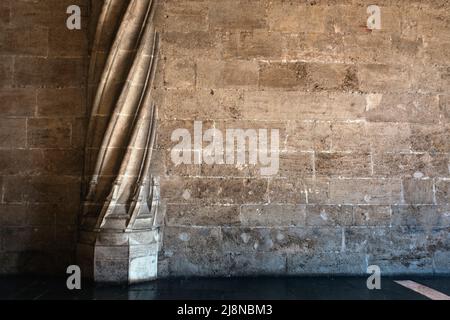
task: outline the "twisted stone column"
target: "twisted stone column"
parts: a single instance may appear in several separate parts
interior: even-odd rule
[[[80,219],[80,228],[77,255],[84,274],[100,282],[126,282],[131,283],[154,279],[157,275],[157,259],[159,247],[159,219],[158,215],[159,193],[159,181],[150,175],[151,158],[156,135],[156,107],[152,100],[152,86],[157,62],[158,38],[153,22],[153,18],[156,5],[155,0],[95,0],[102,4],[92,45],[88,89],[88,100],[91,112],[87,134],[85,169],[85,198]]]

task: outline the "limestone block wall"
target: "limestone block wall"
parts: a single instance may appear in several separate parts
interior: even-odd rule
[[[160,109],[159,156],[162,194],[166,211],[166,223],[160,274],[172,276],[211,276],[270,274],[365,273],[369,264],[379,265],[383,273],[445,273],[450,271],[449,205],[450,99],[450,7],[448,1],[365,1],[201,0],[197,1],[167,0],[160,8],[164,91]],[[175,143],[169,138],[176,128],[187,128],[192,134],[194,120],[201,121],[204,128],[280,129],[280,170],[275,176],[261,177],[258,166],[206,165],[174,165],[169,154]],[[382,30],[367,30],[367,6],[375,4],[381,7]]]
[[[165,220],[158,276],[296,275],[324,273],[363,274],[369,264],[379,265],[383,273],[449,273],[450,269],[450,4],[444,0],[290,0],[161,0],[156,17],[161,42],[159,68],[155,81],[159,114],[158,138],[152,174],[160,177],[162,204]],[[76,229],[80,203],[86,112],[86,85],[89,0],[1,0],[0,10],[0,274],[33,272],[63,274],[67,265],[75,263]],[[205,129],[278,129],[280,136],[280,168],[274,176],[261,176],[260,165],[175,164],[170,157],[176,143],[170,139],[177,128],[194,132],[194,121],[200,121]],[[66,8],[74,3],[82,8],[83,27],[80,32],[65,29]],[[381,7],[382,29],[371,31],[366,29],[367,7],[373,3]]]
[[[85,84],[87,44],[88,0],[1,0],[0,5],[0,196],[0,274],[27,273],[31,272],[64,274],[67,266],[74,263],[76,242],[77,220],[80,204],[80,182],[83,166],[83,160],[85,116]],[[83,30],[70,31],[66,27],[67,7],[74,4],[82,9]]]

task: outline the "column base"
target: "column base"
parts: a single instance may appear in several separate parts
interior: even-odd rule
[[[129,232],[87,231],[81,231],[79,241],[77,245],[77,260],[82,272],[83,277],[87,278],[99,283],[122,284],[126,283],[131,284],[145,282],[157,279],[158,254],[159,248],[159,229],[153,229],[151,230],[142,230]]]

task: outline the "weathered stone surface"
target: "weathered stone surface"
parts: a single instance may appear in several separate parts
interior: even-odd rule
[[[426,229],[411,226],[392,229],[381,228],[371,229],[352,228],[346,231],[347,248],[369,253],[369,264],[378,264],[386,274],[429,273],[433,271],[432,259],[434,252],[439,252],[448,250],[448,229],[443,228],[439,229]],[[395,251],[389,250],[393,245],[396,249]]]
[[[55,228],[50,226],[38,227],[40,228],[34,227],[35,228],[25,227],[11,227],[3,228],[2,241],[8,245],[4,249],[4,251],[9,252],[32,251],[51,251],[51,248],[55,246],[54,237],[54,232]]]
[[[96,258],[100,260],[123,260],[128,259],[129,253],[129,247],[127,246],[121,246],[123,247],[117,246],[97,246],[95,249]]]
[[[270,120],[347,120],[362,119],[366,104],[365,98],[361,95],[353,94],[313,93],[291,92],[277,92],[269,91],[255,92],[251,91],[244,94],[244,102],[242,116],[247,119]]]
[[[378,258],[375,256],[370,256],[367,262],[371,265],[376,265],[380,267],[382,274],[389,276],[410,274],[417,275],[432,275],[434,270],[433,265],[433,260],[428,257],[421,257],[415,258],[408,255],[401,255],[403,256],[398,256],[383,258]]]
[[[0,217],[0,222],[3,227],[9,227],[13,226],[18,227],[22,226],[26,224],[28,219],[27,208],[26,204],[8,204],[2,206],[2,214]]]
[[[373,122],[397,122],[420,123],[427,123],[436,124],[439,120],[440,116],[439,107],[439,99],[437,95],[409,94],[386,94],[379,93],[367,95],[367,111],[365,115],[367,120]]]
[[[306,209],[306,225],[311,226],[330,226],[334,227],[343,226],[348,226],[353,225],[353,206],[317,205],[308,205]]]
[[[400,12],[398,7],[391,2],[379,2],[378,5],[380,6],[383,13],[382,28],[381,30],[367,30],[366,23],[368,17],[367,14],[367,3],[362,1],[358,1],[357,4],[347,1],[338,1],[330,12],[327,22],[327,26],[329,30],[337,33],[363,35],[367,37],[375,37],[387,34],[398,34],[401,30],[401,26],[399,17],[401,12]],[[325,3],[329,3],[327,0]]]
[[[310,187],[305,179],[299,179],[295,178],[291,179],[287,178],[282,178],[280,179],[271,179],[269,182],[269,199],[271,203],[290,204],[306,204]]]
[[[344,50],[343,36],[339,35],[327,33],[287,33],[289,34],[274,32],[270,32],[273,34],[281,34],[278,38],[278,44],[284,47],[283,53],[282,57],[291,60],[309,61],[333,63],[340,62],[347,62]]]
[[[212,28],[224,29],[228,30],[233,29],[249,30],[266,27],[266,14],[265,1],[261,0],[258,0],[250,2],[239,0],[213,0],[209,2],[208,21]],[[253,14],[248,14],[248,12],[252,12]]]
[[[13,252],[4,252],[0,253],[0,259],[6,261],[0,267],[0,272],[5,275],[9,275],[14,276],[18,274],[35,274],[50,275],[55,272],[64,273],[67,265],[69,265],[73,259],[72,254],[68,254],[67,252],[56,252],[46,251],[48,252],[32,250],[31,251]]]
[[[128,260],[100,260],[96,262],[94,268],[95,272],[94,275],[95,279],[99,282],[122,283],[128,283],[128,264],[129,264]]]
[[[194,53],[199,56],[203,55],[214,56],[219,55],[219,48],[217,48],[217,42],[218,41],[216,34],[205,31],[198,31],[184,32],[182,29],[177,31],[162,33],[162,49],[165,56],[176,57],[189,57]]]
[[[165,64],[165,77],[164,77],[167,88],[194,88],[196,81],[196,64],[192,60],[186,59],[174,59]]]
[[[394,206],[392,209],[392,224],[396,226],[410,226],[421,227],[427,229],[434,227],[439,226],[443,224],[442,219],[443,218],[437,206],[429,205],[412,205],[410,206]]]
[[[304,205],[245,205],[241,206],[240,215],[241,226],[255,227],[257,226],[268,227],[282,227],[301,226],[305,226],[306,210]]]
[[[337,204],[371,204],[376,205],[397,204],[401,202],[401,181],[393,179],[333,179],[330,183],[330,202]]]
[[[337,177],[335,176],[344,177],[367,177],[371,175],[371,159],[370,154],[358,153],[317,153],[315,159],[315,167],[316,175],[318,176]]]
[[[434,187],[434,181],[430,179],[426,180],[417,179],[411,178],[407,178],[409,179],[404,179],[402,184],[403,190],[404,202],[408,204],[435,204]]]
[[[230,276],[229,271],[231,267],[230,254],[214,253],[214,252],[206,254],[197,252],[179,253],[166,253],[168,264],[168,272],[170,275],[175,277],[180,276],[187,276],[198,277],[213,276],[217,277]]]
[[[328,7],[322,6],[315,6],[299,5],[294,3],[275,1],[269,6],[268,13],[268,22],[270,30],[296,33],[307,32],[320,33],[325,31],[325,24],[328,11]]]
[[[216,178],[210,179],[204,178],[183,178],[173,177],[171,178],[165,178],[161,180],[161,189],[162,197],[170,203],[189,203],[232,204],[253,203],[264,202],[266,198],[267,184],[267,180],[263,179],[244,179],[236,178],[230,179]]]
[[[43,150],[39,149],[28,150],[24,149],[5,149],[0,151],[0,174],[7,175],[27,175],[31,176],[44,174],[49,175],[69,175],[76,176],[81,173],[81,169],[79,163],[82,159],[82,155],[79,150],[66,149],[68,150],[47,149]]]
[[[288,152],[303,151],[326,151],[330,150],[334,136],[332,132],[333,128],[332,124],[328,122],[295,121],[290,121],[287,126],[287,132],[286,149]]]
[[[448,156],[444,154],[412,153],[389,153],[379,154],[377,153],[373,155],[374,169],[374,174],[378,176],[391,177],[416,177],[420,178],[425,177],[446,177],[449,175],[448,166]]]
[[[367,93],[374,93],[385,92],[389,93],[404,92],[411,88],[413,85],[409,71],[406,67],[399,65],[373,64],[359,65],[357,76],[360,82],[360,90]]]
[[[253,254],[231,254],[230,258],[231,260],[229,275],[234,276],[250,276],[255,274],[266,275],[276,275],[283,274],[286,269],[286,259],[283,254],[263,253],[257,252]]]
[[[168,251],[179,252],[196,252],[202,254],[207,254],[213,252],[221,252],[222,241],[222,233],[221,228],[215,227],[201,227],[197,228],[183,227],[165,227],[164,232],[164,244]]]
[[[443,120],[445,123],[449,123],[450,121],[450,95],[440,95],[439,97],[439,101],[440,115]]]
[[[4,25],[8,24],[10,20],[11,10],[9,2],[5,2],[0,5],[0,22],[3,26]]]
[[[343,57],[352,61],[357,61],[361,63],[385,63],[390,62],[394,53],[392,46],[391,36],[384,34],[372,34],[368,35],[367,33],[361,34],[356,34],[347,33],[347,35],[343,35],[342,40],[342,45]],[[339,28],[338,21],[333,28]]]
[[[269,89],[271,88],[276,89],[285,89],[298,90],[305,89],[307,85],[307,71],[305,63],[276,63],[272,64],[264,63],[260,68],[260,85],[262,88]]]
[[[63,119],[30,119],[27,124],[28,124],[28,128],[27,132],[28,136],[28,145],[31,147],[37,147],[58,148],[71,147],[71,130],[72,124],[70,121]]]
[[[4,179],[3,185],[4,189],[3,197],[5,202],[22,202],[26,201],[33,202],[51,202],[55,203],[62,202],[75,202],[79,201],[79,196],[80,178],[67,176],[35,176],[29,177],[9,176]]]
[[[227,33],[222,39],[223,45],[222,53],[223,57],[228,58],[250,59],[255,58],[265,59],[270,58],[276,59],[283,55],[283,48],[282,44],[284,40],[284,36],[282,33],[274,32],[268,32],[264,30],[253,30],[251,31],[241,31],[236,34]]]
[[[343,275],[362,275],[366,273],[367,269],[365,256],[357,253],[320,253],[288,255],[287,260],[287,273],[290,275],[302,275],[321,276],[330,274]]]
[[[311,178],[314,169],[313,156],[311,153],[299,153],[281,153],[279,161],[279,176],[284,177],[290,177],[295,176],[303,178]]]
[[[243,165],[239,164],[233,164],[231,165],[226,164],[222,165],[202,165],[200,168],[200,175],[204,177],[211,177],[220,178],[224,176],[231,177],[241,177],[256,178],[260,177],[261,169],[261,165],[257,164],[247,164]],[[249,159],[249,154],[247,151],[246,155],[246,159]]]
[[[168,120],[166,121],[161,121],[158,125],[158,137],[155,148],[159,149],[163,149],[169,151],[176,145],[178,141],[173,142],[171,138],[174,131],[178,129],[184,129],[188,130],[191,135],[191,141],[194,134],[194,121],[190,120]],[[202,127],[206,129],[213,128],[215,123],[212,121],[202,121]],[[194,147],[191,148],[194,150]]]
[[[450,180],[437,180],[436,183],[436,200],[438,204],[448,204],[448,200],[450,196]]]
[[[389,226],[391,222],[391,207],[389,206],[362,205],[354,207],[354,224],[357,226]]]
[[[434,126],[426,125],[428,126],[415,124],[411,126],[411,146],[413,151],[419,152],[442,153],[450,153],[450,125]]]
[[[2,58],[2,61],[0,61],[0,86],[11,86],[13,83],[13,73],[14,61],[14,57],[8,56]]]
[[[317,63],[309,64],[301,62],[293,63],[263,63],[260,67],[260,87],[264,89],[271,89],[298,90],[302,91],[306,90],[317,91],[349,91],[358,90],[359,82],[355,69],[351,66],[340,64],[319,64]]]
[[[274,178],[269,181],[269,199],[271,203],[284,204],[301,204],[312,203],[316,198],[326,202],[328,190],[328,182],[318,179],[301,179],[294,177],[288,177],[286,178]]]
[[[10,119],[6,118],[7,119],[0,119],[0,147],[5,148],[22,148],[26,147],[26,119],[13,119],[15,118]]]
[[[447,251],[439,251],[434,254],[433,261],[434,271],[437,273],[448,274],[450,267],[450,253]]]
[[[158,14],[164,19],[162,22],[167,31],[176,31],[180,32],[191,31],[203,31],[208,29],[208,7],[207,2],[203,1],[188,2],[170,1],[165,1],[163,10],[161,7]],[[158,24],[159,21],[155,22]]]
[[[1,88],[0,91],[0,100],[3,102],[0,106],[0,116],[23,117],[29,116],[33,116],[35,112],[36,108],[36,91],[27,89],[5,88]]]
[[[60,25],[60,23],[64,23],[67,18],[66,11],[68,5],[71,5],[66,1],[59,1],[49,0],[51,1],[41,2],[36,4],[25,1],[11,2],[11,21],[14,21],[14,25],[27,26],[43,26],[47,27]],[[87,3],[83,0],[76,0],[71,3],[78,5],[82,8],[82,12],[87,9]]]
[[[85,108],[84,89],[78,88],[47,88],[43,89],[37,90],[37,114],[42,117],[50,116],[51,117],[80,117],[84,116]]]
[[[172,160],[171,156],[171,152],[172,151],[169,149],[158,151],[158,156],[160,157],[161,165],[163,166],[162,170],[156,172],[164,172],[165,175],[170,176],[200,176],[203,168],[199,165],[193,164],[183,164],[176,165]],[[192,157],[197,154],[200,154],[200,151],[193,150],[192,153]]]
[[[411,149],[411,132],[410,125],[401,123],[400,124],[384,123],[368,123],[366,128],[371,143],[371,147],[376,151],[383,152],[409,152]]]
[[[13,28],[2,28],[2,35],[0,39],[0,54],[5,55],[25,55],[46,56],[48,45],[48,29],[44,28]]]
[[[329,252],[333,252],[341,249],[342,239],[342,233],[340,228],[324,227],[314,227],[308,228],[302,227],[280,228],[266,228],[222,228],[222,233],[223,249],[227,252],[277,252],[294,253]]]
[[[48,35],[48,55],[52,56],[63,57],[84,57],[87,50],[88,42],[87,35],[83,32],[75,32],[66,28],[54,27],[49,30]],[[86,19],[82,20],[83,26],[81,27],[86,27]]]
[[[128,283],[140,283],[147,280],[151,280],[157,278],[157,255],[150,255],[148,256],[140,257],[132,259],[129,263]]]
[[[166,90],[163,106],[161,106],[160,114],[166,119],[170,120],[175,118],[182,119],[205,120],[216,119],[240,119],[242,110],[242,93],[226,90],[217,89],[213,90]]]
[[[227,61],[202,59],[197,62],[197,87],[205,89],[224,88],[235,88],[256,89],[258,85],[258,64],[253,61],[239,60]]]
[[[239,214],[240,212],[240,207],[236,205],[213,206],[195,205],[186,205],[168,204],[166,212],[167,226],[222,226],[240,224]]]
[[[14,64],[15,68],[14,73],[15,84],[21,86],[80,86],[84,85],[84,81],[85,67],[83,59],[79,58],[55,58],[17,57]]]
[[[372,227],[368,228],[362,227],[351,227],[345,229],[345,247],[347,251],[352,252],[365,253],[377,258],[377,259],[386,258],[384,259],[405,256],[413,251],[416,257],[424,257],[424,253],[426,253],[426,236],[425,231],[413,229],[404,229],[400,228],[394,229],[387,227]],[[393,246],[397,247],[395,251],[389,249]]]
[[[332,141],[331,151],[346,152],[352,151],[360,153],[365,152],[369,152],[371,147],[369,136],[368,136],[366,127],[364,123],[354,123],[337,122],[331,123],[332,135],[331,139]]]

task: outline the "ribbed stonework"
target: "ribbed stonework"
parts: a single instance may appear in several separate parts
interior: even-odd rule
[[[152,100],[152,85],[156,67],[158,47],[158,37],[153,24],[153,18],[156,5],[154,0],[104,0],[101,9],[92,46],[89,77],[88,103],[92,107],[87,134],[85,169],[86,192],[80,222],[80,230],[78,248],[79,263],[84,274],[98,282],[125,282],[132,283],[150,280],[157,277],[157,259],[160,240],[158,211],[159,197],[159,184],[158,179],[150,175],[151,158],[156,134],[156,107]]]

